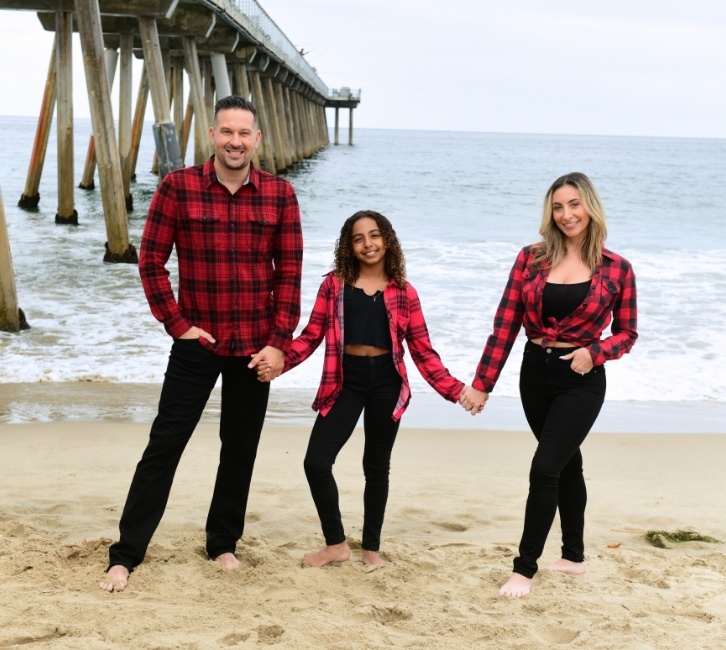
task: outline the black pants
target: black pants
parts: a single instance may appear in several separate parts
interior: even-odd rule
[[[572,370],[570,361],[563,361],[559,358],[572,352],[575,348],[543,348],[528,342],[525,347],[520,376],[520,393],[525,415],[538,443],[531,467],[529,480],[530,484],[525,514],[524,529],[519,549],[519,556],[514,561],[514,572],[530,578],[537,572],[537,561],[541,555],[556,513],[559,507],[562,532],[562,558],[575,562],[584,562],[584,515],[587,499],[580,447],[597,418],[605,397],[606,383],[604,366],[596,367],[583,376]]]
[[[326,416],[318,415],[312,431],[304,463],[305,471],[327,545],[342,543],[346,539],[339,507],[339,495],[332,468],[339,452],[351,436],[363,409],[365,441],[363,464],[365,479],[362,548],[378,552],[389,488],[390,459],[399,426],[391,417],[401,389],[401,378],[395,369],[391,354],[374,357],[363,357],[344,355],[343,368],[344,384],[340,395]]]
[[[235,550],[237,542],[242,535],[251,477],[268,401],[269,383],[258,382],[256,372],[247,368],[250,358],[214,355],[195,339],[178,339],[173,342],[160,399],[158,414],[153,423],[148,444],[136,469],[119,525],[121,540],[110,547],[110,565],[122,565],[131,570],[143,560],[148,546],[165,510],[176,469],[186,445],[199,420],[218,377],[222,374],[222,392],[220,426],[221,450],[215,487],[206,525],[206,548],[210,558]]]

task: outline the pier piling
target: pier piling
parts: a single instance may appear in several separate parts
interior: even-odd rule
[[[57,131],[57,158],[58,208],[55,220],[57,224],[78,225],[78,217],[74,202],[74,190],[73,111],[72,82],[72,12],[57,11],[55,15],[56,49],[57,105],[56,111]]]
[[[0,192],[0,331],[15,332],[29,328],[22,311],[18,306],[17,295],[7,227],[1,189]]]
[[[138,257],[134,246],[129,243],[127,213],[123,193],[118,191],[123,185],[111,105],[110,88],[106,67],[100,15],[97,0],[74,0],[83,56],[96,151],[100,185],[104,210],[107,236],[106,251],[103,261],[137,263]]]
[[[42,102],[39,115],[37,128],[30,160],[28,174],[24,191],[17,206],[27,209],[36,209],[40,199],[39,188],[46,155],[52,120],[56,102],[56,65],[55,56],[57,39],[54,39]]]

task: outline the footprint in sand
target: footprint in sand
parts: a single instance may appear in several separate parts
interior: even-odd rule
[[[370,617],[378,623],[387,624],[410,619],[412,616],[411,612],[399,606],[373,606],[370,611]]]
[[[469,529],[469,526],[460,522],[441,521],[439,522],[432,522],[436,525],[447,530],[459,532],[463,532]]]
[[[578,631],[573,630],[562,627],[558,627],[546,626],[541,632],[544,639],[547,643],[554,644],[568,644],[575,640],[579,635]]]
[[[284,633],[285,631],[283,627],[279,625],[274,624],[272,625],[262,625],[256,628],[259,643],[273,644],[278,642]]]

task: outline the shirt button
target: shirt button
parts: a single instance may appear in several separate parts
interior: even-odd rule
[[[551,354],[552,350],[551,348],[547,348],[546,350],[547,354]]]

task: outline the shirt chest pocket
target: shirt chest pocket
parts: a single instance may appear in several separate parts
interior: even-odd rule
[[[619,298],[621,290],[621,286],[618,282],[608,279],[602,279],[597,286],[599,304],[604,307],[612,307]]]
[[[273,248],[278,225],[279,218],[277,212],[273,210],[257,210],[247,215],[245,222],[249,231],[249,238],[244,243],[250,250],[254,250],[262,252],[270,252]]]
[[[188,219],[182,223],[190,242],[194,247],[206,250],[217,249],[225,244],[227,233],[227,227],[228,221],[213,213],[200,210],[191,210],[188,215]]]
[[[410,314],[408,301],[401,301],[392,308],[390,304],[387,304],[387,317],[390,325],[393,320],[395,324],[396,337],[398,341],[404,341],[409,328],[410,318]]]

